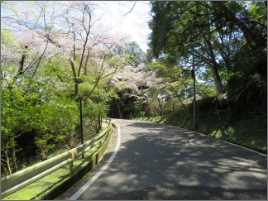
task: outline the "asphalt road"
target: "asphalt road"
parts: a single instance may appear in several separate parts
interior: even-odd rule
[[[235,200],[239,199],[256,200],[267,200],[267,156],[263,155],[238,147],[199,133],[175,127],[139,121],[113,119],[113,122],[120,126],[121,134],[121,139],[120,146],[116,155],[106,170],[88,187],[84,187],[84,192],[75,199],[82,200],[116,200],[120,199],[124,200],[149,199],[158,200],[162,199],[169,200],[180,200],[184,199],[197,200],[220,199]],[[57,198],[66,200],[71,198],[88,180],[92,179],[111,157],[116,146],[117,137],[114,133],[108,152],[93,173],[86,176],[63,194]]]

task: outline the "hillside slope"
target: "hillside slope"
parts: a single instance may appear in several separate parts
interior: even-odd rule
[[[196,121],[197,127],[196,131],[224,140],[250,148],[266,154],[267,152],[267,115],[251,107],[245,107],[242,109],[236,105],[232,103],[225,100],[221,100],[213,98],[207,98],[202,100],[198,100],[196,106]],[[140,120],[152,121],[169,125],[177,126],[183,128],[191,130],[193,129],[193,116],[192,103],[186,106],[186,110],[181,108],[165,117],[151,117],[150,119],[144,118],[136,118]]]

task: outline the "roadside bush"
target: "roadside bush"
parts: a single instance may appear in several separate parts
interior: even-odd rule
[[[83,115],[88,118],[90,119],[89,124],[91,126],[94,128],[95,133],[97,133],[101,130],[102,126],[102,119],[107,116],[106,115],[108,110],[108,107],[105,102],[97,102],[99,103],[91,102],[87,102],[83,109]]]
[[[40,154],[40,158],[43,160],[47,159],[48,155],[51,150],[55,151],[60,148],[70,149],[76,146],[75,139],[75,129],[79,122],[79,111],[77,106],[75,102],[61,97],[61,99],[56,99],[50,102],[47,102],[43,104],[38,106],[39,113],[37,130],[37,134],[35,137],[35,145],[39,148],[38,153]]]

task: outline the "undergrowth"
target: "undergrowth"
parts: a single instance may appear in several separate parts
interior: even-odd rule
[[[267,152],[267,116],[251,107],[245,107],[241,110],[237,109],[237,105],[232,102],[228,102],[227,100],[221,100],[214,98],[209,98],[197,101],[196,108],[196,121],[197,127],[195,131],[220,139],[227,141],[253,149],[266,154]],[[152,117],[148,119],[147,117],[140,118],[136,118],[137,120],[150,121],[170,125],[176,126],[187,129],[193,130],[193,114],[192,105],[188,104],[185,109],[181,108],[165,117]],[[243,108],[240,104],[239,108]]]
[[[5,200],[36,200],[40,199],[45,195],[68,179],[69,179],[70,175],[72,175],[78,172],[90,162],[92,157],[94,156],[100,147],[97,145],[84,154],[84,158],[80,157],[73,161],[73,169],[72,174],[70,174],[69,165],[69,164],[66,165],[51,173],[32,183],[19,190],[4,198],[2,199]],[[99,133],[103,133],[108,127],[108,123],[103,123],[103,127]],[[50,155],[52,156],[48,157],[50,158],[55,155],[55,153]],[[39,162],[40,161],[35,161],[35,164]],[[62,152],[60,153],[63,153],[63,149]]]

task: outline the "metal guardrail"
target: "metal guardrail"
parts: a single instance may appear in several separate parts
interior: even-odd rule
[[[17,191],[26,186],[60,168],[68,164],[69,164],[70,176],[72,173],[74,160],[86,152],[99,143],[101,147],[105,140],[102,144],[101,142],[107,137],[112,127],[111,124],[111,120],[109,119],[109,123],[108,130],[96,136],[92,139],[68,151],[42,162],[19,171],[15,173],[2,178],[1,179],[1,199]]]

